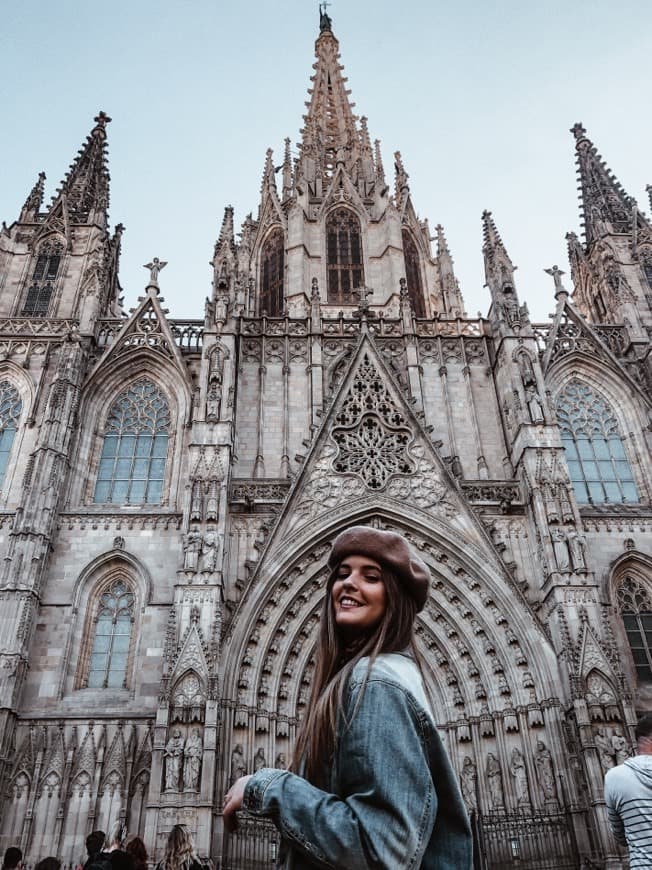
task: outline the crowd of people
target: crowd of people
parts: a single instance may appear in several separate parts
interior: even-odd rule
[[[121,821],[116,821],[107,835],[104,831],[98,830],[93,831],[86,837],[86,846],[87,856],[84,862],[80,861],[75,870],[147,870],[150,862],[148,852],[144,842],[139,836],[129,836],[126,828]],[[207,870],[207,865],[198,856],[191,836],[185,825],[175,825],[169,833],[164,857],[156,866],[156,870]],[[9,847],[5,853],[1,870],[25,870],[22,851],[17,847]],[[45,856],[34,865],[33,870],[62,870],[62,861],[55,856]]]

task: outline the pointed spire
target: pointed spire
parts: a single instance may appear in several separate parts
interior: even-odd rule
[[[21,210],[19,222],[29,222],[34,220],[38,214],[42,205],[44,193],[44,186],[46,178],[45,172],[39,172],[38,179],[27,198]]]
[[[585,235],[587,244],[610,232],[627,233],[631,230],[632,210],[636,203],[624,190],[613,174],[608,168],[592,142],[586,135],[586,129],[578,122],[571,129],[576,141],[576,159]]]
[[[520,307],[514,283],[514,274],[515,268],[507,252],[490,211],[485,210],[482,215],[484,240],[483,249],[485,268],[486,284],[491,291],[493,316],[502,326],[506,323],[509,327],[518,328],[527,320],[527,312],[524,306]]]
[[[95,125],[71,166],[49,210],[50,214],[59,201],[64,201],[70,222],[79,224],[97,221],[106,226],[109,200],[109,175],[107,165],[107,143],[106,126],[112,119],[101,110],[95,118]]]
[[[438,223],[436,227],[437,255],[442,291],[446,313],[462,317],[464,313],[464,307],[460,288],[454,272],[453,260],[447,242],[442,225]]]
[[[395,177],[395,199],[398,206],[402,205],[407,198],[410,190],[409,185],[409,175],[405,170],[400,151],[396,151],[394,155]]]
[[[224,214],[219,236],[215,246],[214,258],[228,250],[233,250],[235,245],[234,236],[234,211],[233,206],[229,205],[225,207]]]
[[[286,137],[284,144],[284,159],[282,169],[282,197],[284,202],[291,197],[293,188],[292,177],[292,166],[290,145],[291,141],[289,137]]]
[[[650,204],[650,208],[652,212],[652,185],[647,185],[646,187],[646,191],[648,194]]]
[[[381,187],[386,184],[384,167],[382,159],[382,154],[380,148],[380,140],[376,139],[374,143],[374,153],[376,173],[377,179]]]
[[[275,170],[273,162],[273,150],[269,147],[266,152],[266,156],[263,173],[263,177],[261,187],[261,194],[264,190],[266,186],[276,190]]]

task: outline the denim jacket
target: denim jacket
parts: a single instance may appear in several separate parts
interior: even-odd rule
[[[469,870],[472,866],[472,841],[469,821],[453,770],[436,728],[417,666],[410,657],[400,654],[383,654],[375,660],[355,716],[349,721],[367,672],[368,659],[361,660],[354,669],[347,690],[328,791],[317,788],[296,774],[263,767],[248,781],[242,806],[252,814],[272,818],[283,837],[279,865],[287,870],[308,870],[312,868],[336,868],[340,870]]]

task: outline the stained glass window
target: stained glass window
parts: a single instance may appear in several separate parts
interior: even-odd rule
[[[407,286],[409,296],[415,316],[420,317],[425,317],[425,310],[421,277],[420,263],[417,248],[414,240],[412,236],[407,230],[403,230],[402,234]]]
[[[0,382],[0,486],[3,483],[22,408],[22,403],[18,391],[14,385],[7,380]]]
[[[617,599],[633,661],[639,681],[652,682],[652,602],[647,586],[638,579],[627,574],[617,590]]]
[[[263,245],[261,260],[261,280],[260,313],[272,316],[280,316],[283,311],[284,267],[284,235],[282,230],[279,228],[272,231]]]
[[[329,214],[326,225],[327,249],[328,303],[352,304],[358,301],[358,294],[352,292],[364,286],[364,275],[360,224],[355,214],[347,208],[337,208]]]
[[[581,382],[575,380],[568,383],[557,400],[557,416],[570,474],[578,501],[585,504],[626,503],[635,503],[639,501],[638,492],[620,433],[617,419],[606,399]]]
[[[54,244],[44,243],[39,251],[21,315],[28,317],[47,317],[51,299],[64,247],[59,243]]]
[[[88,688],[121,688],[126,686],[126,675],[134,611],[134,594],[123,580],[117,580],[100,596],[95,624],[95,631],[91,653],[87,684]]]
[[[95,503],[138,504],[160,504],[162,496],[170,425],[170,409],[164,396],[150,379],[141,379],[123,391],[112,406],[107,422],[94,497]]]

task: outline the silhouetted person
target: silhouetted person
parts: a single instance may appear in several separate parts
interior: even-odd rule
[[[8,847],[5,852],[2,865],[2,870],[18,870],[22,864],[22,851],[17,847]]]
[[[126,852],[130,854],[134,861],[135,870],[147,870],[148,866],[148,854],[143,840],[140,837],[136,836],[129,840],[125,848]]]
[[[62,863],[57,857],[49,856],[42,859],[35,865],[34,870],[61,870]]]

